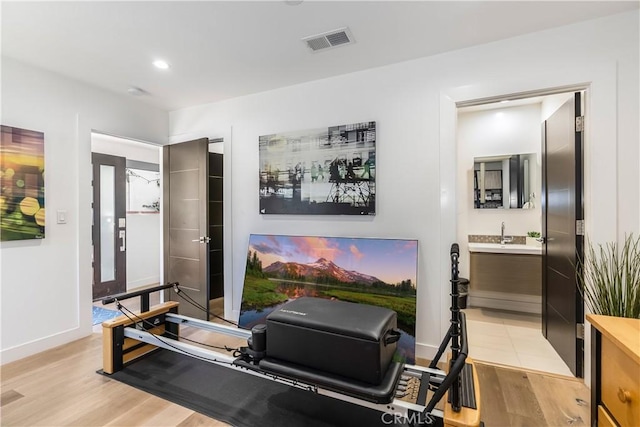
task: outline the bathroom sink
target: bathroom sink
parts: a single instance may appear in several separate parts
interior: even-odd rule
[[[472,252],[500,253],[509,254],[525,254],[542,255],[542,249],[543,248],[529,245],[517,244],[483,243],[468,243],[469,251]]]

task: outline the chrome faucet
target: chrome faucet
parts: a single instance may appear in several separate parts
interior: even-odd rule
[[[501,237],[500,244],[504,245],[505,244],[512,241],[514,239],[510,236],[505,236],[505,224],[503,221],[501,224]]]

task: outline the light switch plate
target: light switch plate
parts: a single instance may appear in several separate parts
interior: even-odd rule
[[[60,224],[66,224],[67,222],[67,211],[65,210],[57,210],[57,223]]]

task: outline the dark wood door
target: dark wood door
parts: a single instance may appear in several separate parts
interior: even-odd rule
[[[223,153],[211,152],[209,154],[209,235],[211,238],[209,245],[210,257],[210,299],[216,299],[224,296],[224,264],[223,241],[224,228],[223,219]]]
[[[126,290],[126,158],[97,153],[92,153],[93,175],[93,226],[92,230],[93,244],[93,300],[127,291]]]
[[[165,146],[163,150],[163,167],[164,257],[165,279],[169,282],[178,282],[185,295],[181,297],[172,290],[166,292],[168,299],[180,302],[179,312],[188,316],[208,320],[209,316],[209,283],[208,188],[209,181],[208,172],[208,139],[204,138],[196,140]]]
[[[582,253],[583,237],[577,233],[578,221],[583,219],[582,190],[582,131],[577,126],[581,113],[581,94],[577,93],[543,123],[543,170],[542,225],[544,241],[543,252],[543,281],[542,312],[543,334],[575,375],[579,377],[583,377],[583,339],[578,338],[577,325],[583,323],[583,302],[577,286],[576,273],[576,260]]]

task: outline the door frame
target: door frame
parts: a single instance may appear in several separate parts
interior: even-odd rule
[[[126,158],[125,168],[140,166],[143,170],[147,165],[156,164],[139,161],[127,157],[123,152],[127,150],[126,145],[131,144],[138,146],[148,146],[158,150],[158,167],[162,168],[161,161],[162,144],[120,135],[91,128],[87,130],[89,136],[86,147],[87,151],[80,154],[80,163],[87,171],[82,175],[89,174],[88,181],[90,185],[93,174],[91,159],[94,148],[97,153]],[[82,235],[87,234],[89,239],[88,245],[90,250],[92,237],[91,222],[91,214],[92,190],[89,184],[87,197],[82,190],[80,200],[87,200],[86,206],[81,209],[87,209],[87,212],[82,212],[81,218],[86,215],[90,220],[88,225],[83,221],[79,221],[78,230]],[[80,251],[78,257],[78,269],[81,280],[86,277],[93,277],[92,260],[91,252],[85,257],[84,251]],[[160,224],[157,231],[160,239],[160,249],[157,254],[159,265],[160,280],[162,283],[162,264],[163,260],[162,253],[162,215],[160,215]],[[131,156],[135,158],[145,157],[137,154]],[[89,295],[93,290],[89,289]],[[79,239],[84,241],[85,237]],[[88,156],[89,161],[85,162]],[[160,184],[162,190],[162,180]]]
[[[441,194],[439,227],[440,231],[436,248],[440,254],[448,253],[450,244],[457,239],[456,175],[457,167],[456,154],[457,102],[503,97],[507,94],[532,94],[542,88],[572,87],[585,90],[588,102],[585,106],[585,115],[591,117],[585,126],[584,145],[584,198],[585,230],[592,241],[601,242],[617,239],[617,201],[615,193],[607,190],[616,186],[617,175],[608,173],[616,168],[617,136],[617,125],[615,117],[611,120],[611,111],[616,111],[618,93],[617,88],[616,65],[614,61],[606,62],[599,61],[579,64],[572,63],[562,68],[561,72],[554,70],[526,70],[513,77],[476,81],[461,81],[457,84],[440,90],[439,111],[440,122],[439,133],[439,173]],[[438,342],[437,334],[444,334],[449,326],[447,307],[451,298],[443,285],[440,292],[440,330],[435,330],[423,339],[427,341]],[[441,255],[438,269],[439,283],[446,283],[449,279],[450,268],[447,257]],[[591,343],[588,323],[585,332],[585,354],[590,354]],[[590,359],[584,358],[585,383],[590,384]],[[594,145],[590,141],[607,141],[607,144]],[[600,195],[597,200],[592,197],[596,194]]]
[[[124,157],[95,152],[91,152],[93,177],[92,181],[93,193],[93,201],[92,205],[93,217],[92,237],[94,258],[93,263],[92,299],[95,300],[126,291],[127,282],[126,265],[126,235],[127,231],[126,222],[126,158]],[[100,170],[103,165],[114,167],[114,230],[114,279],[106,282],[102,280],[101,269],[102,253],[100,221],[95,220],[100,218],[101,200],[101,177]],[[103,292],[97,292],[99,287],[107,287]],[[108,288],[110,283],[113,288]]]

